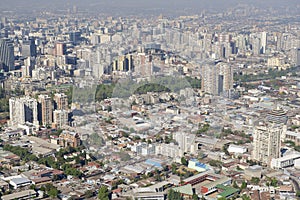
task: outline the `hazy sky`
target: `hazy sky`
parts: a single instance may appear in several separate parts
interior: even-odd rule
[[[300,5],[300,0],[233,0],[50,0],[0,0],[0,10],[22,10],[26,11],[43,9],[44,10],[48,8],[66,9],[67,7],[71,8],[75,4],[78,8],[78,10],[84,10],[87,8],[91,8],[95,10],[99,9],[100,10],[111,11],[115,12],[116,10],[121,13],[123,12],[130,11],[130,9],[137,10],[141,12],[155,10],[159,9],[164,11],[169,12],[179,11],[183,9],[193,9],[194,11],[206,9],[212,9],[217,11],[226,9],[235,6],[239,4],[247,4],[254,5],[260,7],[274,7],[276,8],[284,6],[288,6],[295,7],[296,5]]]

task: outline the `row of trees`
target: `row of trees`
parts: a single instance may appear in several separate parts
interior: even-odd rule
[[[71,147],[70,147],[63,149],[56,153],[56,160],[55,158],[51,156],[38,158],[38,157],[31,153],[28,149],[17,146],[8,145],[4,145],[3,150],[9,151],[17,155],[21,158],[21,160],[26,162],[31,161],[35,161],[48,167],[54,168],[56,169],[63,170],[66,175],[71,175],[80,178],[83,176],[82,172],[72,167],[72,165],[66,163],[75,160],[76,164],[84,164],[86,163],[81,163],[82,159],[80,159],[81,157],[85,158],[85,153],[81,153],[77,156],[74,158],[70,160],[66,160],[63,156],[69,153],[72,153],[79,150]]]
[[[235,74],[234,76],[234,80],[237,81],[246,82],[257,81],[271,79],[275,79],[275,78],[287,75],[288,73],[292,73],[292,75],[296,75],[294,74],[298,71],[298,67],[293,67],[288,69],[279,71],[280,70],[270,69],[269,68],[268,73],[261,73],[257,75],[247,75]]]
[[[145,94],[148,92],[177,92],[182,89],[187,88],[201,88],[201,80],[189,77],[184,78],[172,77],[160,77],[148,82],[146,81],[137,83],[131,80],[126,80],[111,84],[104,84],[98,85],[96,89],[95,100],[100,101],[114,96],[122,98],[131,96],[133,94]]]
[[[20,157],[23,161],[27,162],[31,160],[32,161],[38,161],[38,158],[34,155],[30,153],[27,149],[17,146],[8,145],[4,145],[3,150],[12,152],[13,153]]]

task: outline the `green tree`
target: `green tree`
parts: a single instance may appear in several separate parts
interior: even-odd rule
[[[174,163],[173,162],[171,166],[172,168],[172,173],[175,174],[176,174],[177,168],[176,164]]]
[[[252,199],[248,196],[244,194],[241,196],[242,200],[250,200]]]
[[[247,184],[244,180],[241,185],[241,188],[240,189],[242,190],[247,188]]]
[[[54,187],[50,189],[47,194],[51,197],[54,198],[58,196],[59,190],[58,192],[57,188]]]
[[[251,179],[251,183],[255,184],[255,185],[259,184],[260,180],[258,177],[252,177]]]
[[[92,190],[87,190],[85,193],[85,198],[89,198],[94,196],[94,194]]]
[[[167,196],[168,200],[183,200],[183,199],[180,193],[175,191],[172,189],[170,189]]]
[[[192,199],[195,200],[199,200],[199,199],[198,195],[194,194],[193,193]]]
[[[214,167],[219,167],[219,169],[222,165],[222,162],[217,160],[210,160],[209,162],[209,166],[210,165]]]
[[[237,181],[233,181],[233,187],[235,188],[239,188],[236,182]]]
[[[296,196],[299,197],[300,197],[300,191],[299,189],[296,193]]]
[[[103,200],[109,200],[110,198],[110,193],[107,187],[105,186],[103,186],[99,189],[98,194],[98,199]]]
[[[186,157],[182,157],[181,160],[181,164],[185,166],[189,165],[188,164],[188,161],[184,158]]]

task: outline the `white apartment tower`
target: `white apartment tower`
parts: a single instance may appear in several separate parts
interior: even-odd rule
[[[287,117],[285,112],[280,108],[276,108],[266,115],[265,122],[261,121],[258,125],[254,127],[253,142],[253,147],[252,158],[257,161],[261,162],[265,164],[270,165],[272,158],[280,158],[280,153],[281,141],[285,131],[286,127]]]
[[[215,65],[213,64],[208,64],[203,66],[202,69],[202,91],[215,95],[221,95],[225,92],[230,90],[233,86],[233,71],[231,66],[225,63],[221,62]]]
[[[65,110],[55,110],[53,113],[53,122],[56,128],[61,128],[66,125],[68,125],[68,112]]]
[[[23,97],[17,98],[13,97],[9,99],[10,120],[9,123],[10,126],[15,126],[19,124],[24,124],[27,122],[31,123],[37,126],[39,125],[38,116],[38,110],[37,101],[33,98],[26,96],[27,97]]]

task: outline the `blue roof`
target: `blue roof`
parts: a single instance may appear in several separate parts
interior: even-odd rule
[[[161,163],[158,162],[151,159],[148,159],[144,162],[150,165],[152,165],[158,167],[162,167]]]

